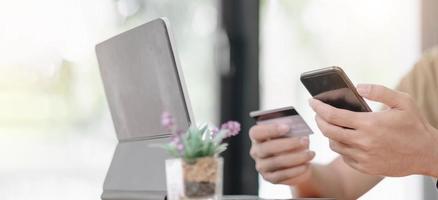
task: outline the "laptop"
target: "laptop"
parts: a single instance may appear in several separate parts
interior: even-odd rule
[[[161,144],[169,141],[170,132],[161,127],[160,118],[162,112],[167,111],[173,114],[176,124],[183,129],[187,129],[193,121],[193,117],[183,77],[167,19],[160,18],[122,33],[96,45],[96,52],[104,88],[117,136],[118,142],[113,158],[105,179],[101,196],[102,200],[159,199],[164,199],[166,194],[165,171],[164,161],[169,157],[163,149],[151,146],[151,144]]]

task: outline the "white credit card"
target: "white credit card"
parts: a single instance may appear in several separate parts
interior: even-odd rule
[[[293,107],[285,107],[276,109],[260,111],[254,111],[250,113],[250,117],[254,118],[258,124],[284,124],[290,126],[290,131],[286,135],[286,137],[294,137],[307,136],[314,133],[313,132],[304,120],[299,114]]]

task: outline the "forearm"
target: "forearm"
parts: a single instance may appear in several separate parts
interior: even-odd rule
[[[382,179],[381,177],[367,175],[359,172],[346,165],[341,158],[338,158],[328,165],[318,165],[312,164],[311,169],[311,174],[308,179],[307,179],[294,188],[294,195],[300,197],[333,197],[340,200],[345,199],[356,199],[362,195],[370,189]]]

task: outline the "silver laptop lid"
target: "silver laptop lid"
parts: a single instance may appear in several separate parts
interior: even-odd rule
[[[144,139],[152,137],[161,137],[169,134],[166,130],[161,127],[160,118],[162,111],[168,111],[173,114],[176,120],[176,124],[182,129],[188,128],[193,118],[191,111],[190,104],[185,87],[183,77],[178,58],[175,54],[176,50],[173,44],[173,40],[166,18],[160,18],[140,26],[116,36],[101,43],[96,46],[96,51],[106,94],[118,138],[120,141]]]

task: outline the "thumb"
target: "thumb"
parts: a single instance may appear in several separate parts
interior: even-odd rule
[[[370,100],[383,103],[384,104],[392,108],[399,108],[403,107],[403,101],[404,97],[402,93],[394,90],[392,90],[386,87],[381,85],[369,84],[358,84],[356,88],[358,93],[363,97]]]

